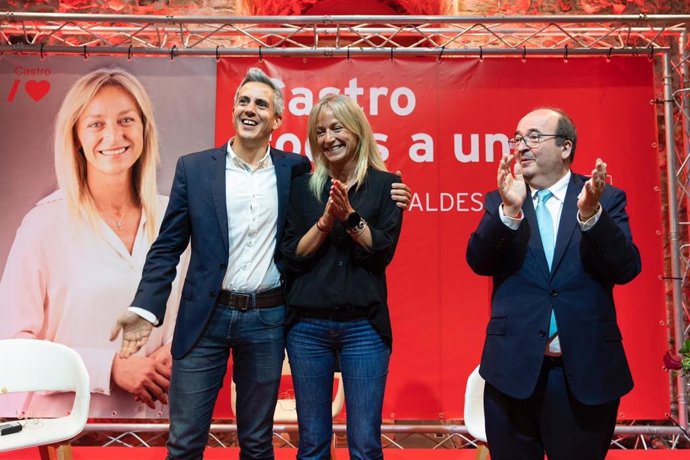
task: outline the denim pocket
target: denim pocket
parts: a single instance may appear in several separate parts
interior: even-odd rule
[[[279,305],[279,306],[268,308],[260,308],[256,310],[259,320],[263,325],[271,327],[280,326],[284,325],[286,314],[286,309],[284,305]]]

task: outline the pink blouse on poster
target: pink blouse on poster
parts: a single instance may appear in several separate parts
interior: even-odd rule
[[[62,343],[76,350],[84,360],[91,379],[90,418],[167,417],[167,407],[157,401],[155,409],[151,409],[111,382],[111,366],[122,340],[109,341],[110,330],[116,319],[130,304],[136,291],[150,244],[146,236],[147,223],[143,213],[131,255],[118,237],[105,222],[100,221],[96,232],[84,216],[72,217],[61,192],[57,191],[40,201],[25,217],[16,234],[0,284],[0,338],[37,338]],[[0,394],[0,416],[63,416],[72,407],[73,395],[68,393],[37,393],[26,398]],[[181,269],[187,265],[181,262],[168,304],[167,314],[162,326],[155,328],[146,345],[137,354],[148,356],[162,346],[171,342],[179,303]],[[160,196],[158,202],[158,226],[167,205],[167,198]]]

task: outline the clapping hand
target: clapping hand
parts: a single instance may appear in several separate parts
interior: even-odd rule
[[[502,198],[503,204],[503,210],[506,215],[511,217],[515,217],[519,215],[523,203],[526,197],[526,187],[519,162],[515,163],[514,174],[511,170],[511,164],[516,154],[504,154],[499,163],[497,178],[498,190]]]
[[[607,164],[598,158],[596,162],[590,178],[584,185],[578,197],[577,205],[578,207],[580,220],[587,221],[597,213],[599,208],[599,201],[605,187],[607,174]]]
[[[335,218],[341,221],[345,221],[347,218],[354,210],[350,204],[348,194],[348,190],[345,184],[338,180],[334,180],[329,193],[329,202],[331,205],[330,210]]]

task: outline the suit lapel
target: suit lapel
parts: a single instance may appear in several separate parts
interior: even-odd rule
[[[282,235],[286,215],[290,192],[291,180],[291,169],[284,153],[271,148],[271,157],[274,165],[277,183],[278,213],[277,224],[277,235]]]
[[[228,236],[229,232],[226,199],[226,184],[225,167],[226,155],[224,149],[218,148],[211,156],[209,163],[209,167],[208,176],[210,183],[214,206],[219,225],[219,229],[226,254],[229,254],[229,247]]]
[[[582,187],[583,183],[582,179],[573,172],[566,191],[562,212],[561,210],[560,220],[554,253],[554,257],[552,263],[553,271],[556,270],[564,255],[567,247],[572,237],[574,230],[578,227],[577,216],[577,197]]]

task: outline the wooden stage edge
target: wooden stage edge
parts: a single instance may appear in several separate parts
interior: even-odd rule
[[[119,460],[123,459],[134,460],[161,460],[165,458],[165,449],[161,447],[149,448],[103,447],[73,447],[73,460]],[[475,460],[477,451],[473,449],[406,449],[402,450],[394,449],[384,449],[385,460]],[[610,450],[606,460],[687,460],[690,456],[690,450]],[[239,457],[239,448],[206,448],[205,460],[233,460]],[[33,448],[0,453],[0,460],[40,460],[38,448]],[[280,448],[276,450],[276,460],[295,460],[296,449]],[[346,449],[337,449],[337,460],[350,460]]]

